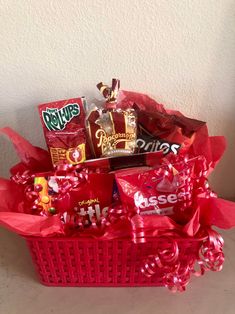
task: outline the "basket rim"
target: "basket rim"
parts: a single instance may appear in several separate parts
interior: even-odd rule
[[[70,237],[66,236],[64,237],[60,236],[54,237],[55,236],[48,237],[34,236],[30,236],[20,235],[21,237],[27,241],[39,241],[37,240],[44,241],[51,241],[49,240],[56,242],[66,242],[70,241],[75,242],[79,241],[80,242],[107,242],[111,241],[120,242],[131,242],[135,244],[133,240],[130,238],[125,238],[105,239],[100,238],[84,237]],[[189,237],[183,237],[177,236],[179,237],[174,237],[172,238],[178,242],[189,242],[187,241],[194,242],[201,242],[207,239],[208,237],[209,236],[199,237],[201,238]],[[170,240],[170,237],[164,236],[156,236],[158,237],[153,237],[147,238],[147,241],[143,243],[137,243],[140,244],[144,244],[150,242],[154,240],[159,241],[164,241],[164,239],[169,238]]]

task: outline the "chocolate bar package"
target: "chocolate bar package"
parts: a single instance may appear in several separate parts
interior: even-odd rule
[[[87,117],[87,129],[89,136],[91,149],[95,158],[100,157],[116,156],[129,155],[135,153],[137,130],[137,120],[135,110],[131,108],[125,110],[116,108],[116,104],[117,96],[120,85],[120,80],[113,79],[111,88],[100,82],[97,86],[98,88],[106,99],[105,105],[101,108],[92,110]]]
[[[45,137],[52,161],[53,165],[55,165],[61,161],[65,161],[71,164],[77,164],[83,162],[86,158],[88,147],[86,140],[85,121],[85,114],[83,106],[85,101],[85,98],[73,98],[75,99],[64,100],[43,104],[38,106]]]

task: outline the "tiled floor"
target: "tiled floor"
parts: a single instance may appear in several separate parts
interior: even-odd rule
[[[230,230],[222,233],[225,241],[225,250],[226,258],[223,271],[219,273],[215,273],[209,272],[201,278],[193,278],[185,293],[174,294],[163,288],[51,288],[40,285],[34,272],[32,263],[23,239],[0,228],[0,314],[47,314],[51,313],[60,314],[100,314],[140,314],[156,313],[161,314],[173,313],[188,314],[198,313],[203,314],[235,314],[235,230]]]

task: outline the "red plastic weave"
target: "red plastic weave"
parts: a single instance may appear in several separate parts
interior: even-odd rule
[[[65,238],[42,238],[28,237],[26,240],[28,245],[37,271],[41,282],[46,285],[51,286],[162,286],[162,274],[160,270],[150,278],[147,278],[140,270],[143,265],[144,259],[150,254],[154,254],[158,248],[166,248],[171,245],[166,239],[151,239],[148,243],[140,244],[135,244],[129,240],[114,240],[104,241],[89,239]],[[186,261],[197,254],[201,242],[194,239],[179,239],[178,243],[180,251],[180,261]]]

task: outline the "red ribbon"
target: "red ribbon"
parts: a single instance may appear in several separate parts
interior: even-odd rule
[[[203,273],[208,270],[215,271],[221,271],[223,267],[224,259],[223,247],[224,243],[222,236],[215,231],[211,229],[207,229],[208,237],[203,243],[200,249],[199,254],[198,264],[200,265],[202,273]]]
[[[24,171],[21,175],[19,172],[12,176],[11,175],[11,180],[15,182],[15,183],[20,185],[24,185],[28,184],[32,182],[34,176],[31,174],[29,170]]]
[[[224,259],[223,246],[223,239],[217,232],[209,228],[206,231],[208,235],[200,247],[198,256],[194,258],[190,257],[187,262],[181,260],[177,240],[172,237],[166,237],[167,248],[158,248],[157,253],[149,255],[144,261],[141,271],[147,278],[155,275],[158,269],[162,269],[163,273],[163,284],[169,289],[174,292],[179,291],[184,291],[188,283],[189,283],[191,274],[198,276],[202,276],[207,271],[221,271],[223,266]],[[200,269],[196,271],[196,265],[198,264]]]

